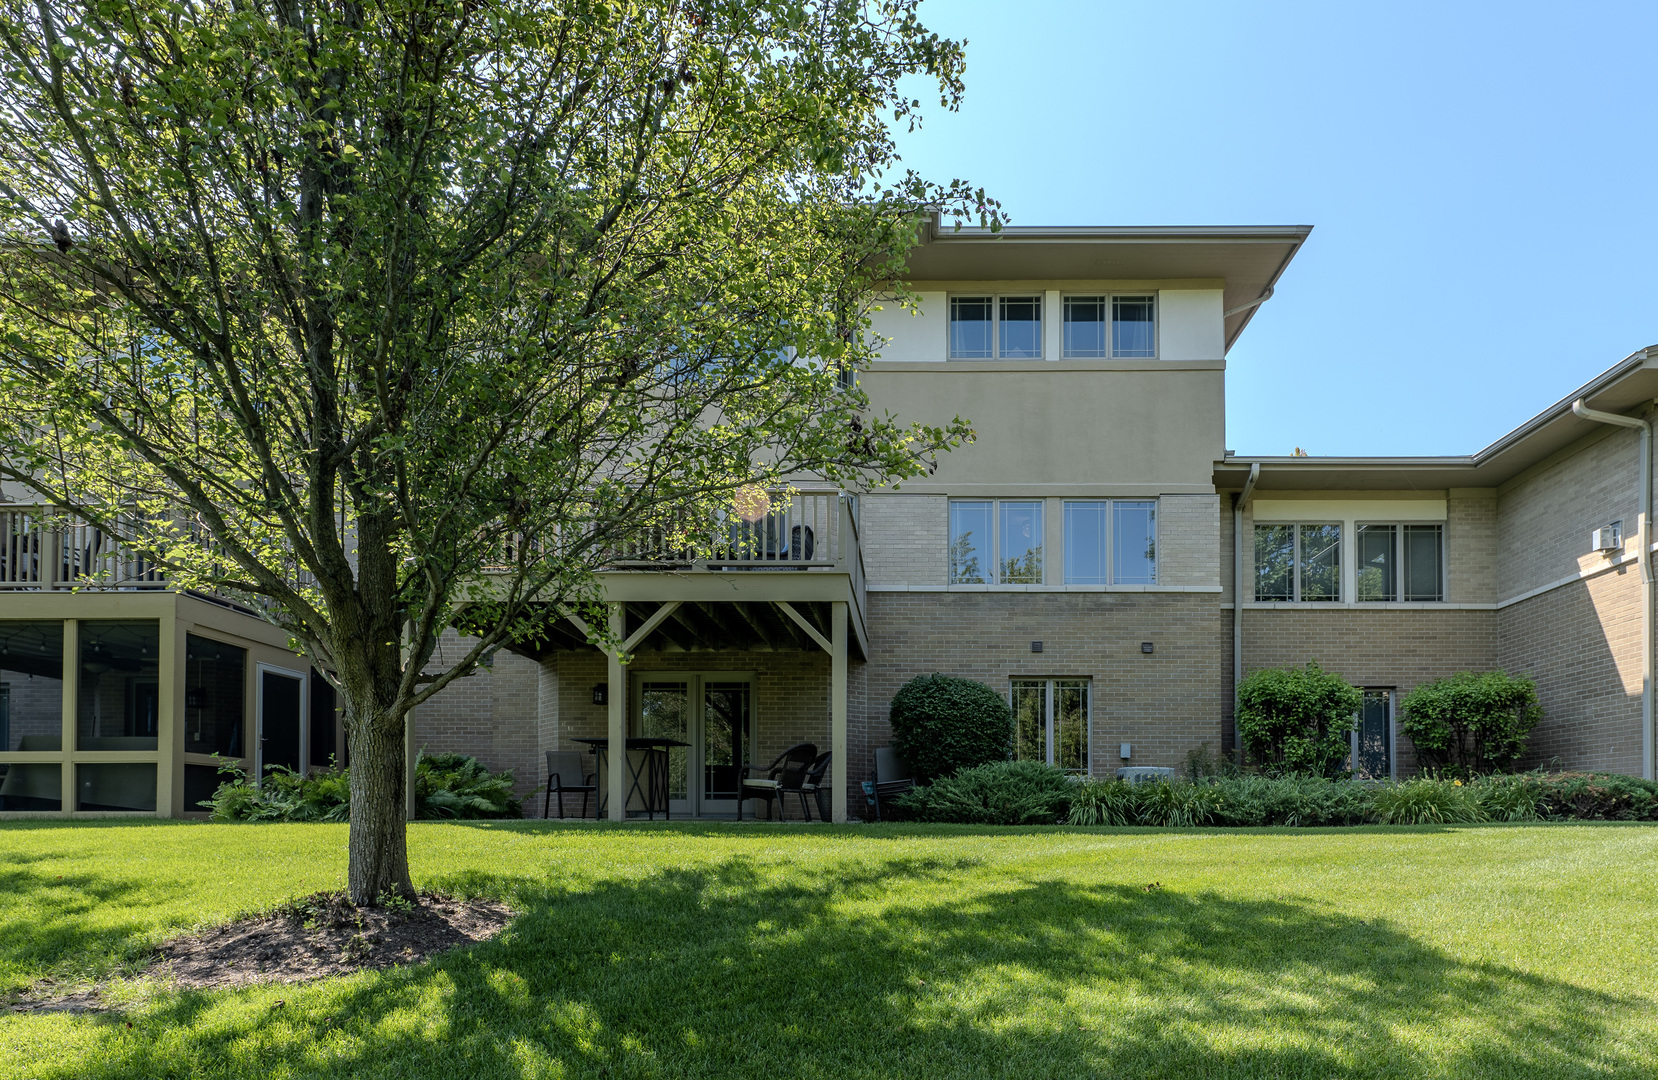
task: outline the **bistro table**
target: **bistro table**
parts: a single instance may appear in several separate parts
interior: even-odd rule
[[[636,796],[651,819],[658,810],[669,819],[669,749],[676,747],[688,747],[690,743],[670,738],[648,737],[628,737],[625,741],[627,771],[630,781],[624,805],[624,815]],[[607,811],[608,791],[608,753],[610,741],[608,737],[590,737],[571,740],[589,745],[595,758],[595,774],[600,786],[596,816],[603,819]],[[634,751],[640,752],[636,758]]]

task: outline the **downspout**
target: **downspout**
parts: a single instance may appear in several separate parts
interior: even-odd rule
[[[1654,697],[1655,659],[1654,620],[1654,577],[1651,561],[1651,540],[1654,472],[1653,429],[1650,420],[1593,410],[1580,398],[1573,402],[1572,412],[1579,417],[1596,422],[1637,429],[1641,431],[1639,545],[1643,603],[1642,608],[1642,774],[1645,779],[1654,780]]]
[[[1234,692],[1242,679],[1243,631],[1243,584],[1245,577],[1243,535],[1243,512],[1260,476],[1260,463],[1251,464],[1250,472],[1242,491],[1235,499],[1234,510],[1233,651]],[[1241,742],[1236,733],[1236,719],[1234,719],[1234,740],[1237,745],[1240,764],[1242,752]]]

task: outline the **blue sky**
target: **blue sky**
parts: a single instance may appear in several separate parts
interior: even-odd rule
[[[921,10],[930,29],[968,41],[967,100],[958,115],[931,108],[923,131],[901,138],[905,163],[936,179],[967,178],[1003,201],[1015,224],[1312,224],[1314,234],[1229,356],[1228,446],[1241,453],[1424,454],[1473,452],[1658,336],[1658,120],[1649,53],[1658,35],[1658,5],[1222,3],[1092,3],[931,0]]]

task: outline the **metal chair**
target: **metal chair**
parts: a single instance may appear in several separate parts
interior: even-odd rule
[[[547,751],[546,756],[549,775],[544,800],[544,819],[548,818],[552,797],[557,794],[560,820],[565,817],[563,799],[565,794],[582,793],[582,818],[587,817],[588,798],[596,794],[595,774],[583,773],[583,754],[577,751]],[[566,777],[581,783],[564,782]]]
[[[744,801],[751,798],[766,800],[770,821],[772,804],[776,803],[779,819],[785,818],[783,796],[786,791],[798,791],[807,770],[819,753],[814,743],[798,743],[785,750],[764,769],[764,775],[759,777],[744,777],[740,783],[737,802],[737,820],[741,821]],[[747,766],[752,771],[758,766]]]
[[[804,819],[810,821],[812,817],[807,799],[808,795],[812,795],[818,807],[819,819],[826,822],[831,819],[831,782],[826,779],[831,763],[832,752],[826,751],[815,758],[803,775],[801,785],[796,789],[784,789],[796,791],[800,799]]]
[[[882,803],[884,799],[890,799],[915,786],[912,770],[892,746],[875,749],[875,773],[870,789],[873,798],[877,822],[883,819]]]

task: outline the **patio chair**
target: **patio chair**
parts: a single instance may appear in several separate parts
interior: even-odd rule
[[[813,760],[803,775],[801,785],[795,791],[800,799],[804,819],[810,821],[812,817],[807,796],[812,796],[817,805],[820,820],[827,822],[831,819],[831,781],[827,779],[831,762],[832,752],[825,751]]]
[[[786,749],[764,769],[764,775],[757,777],[749,776],[742,779],[739,787],[737,803],[737,820],[742,821],[743,802],[748,799],[766,800],[768,820],[771,820],[772,804],[776,803],[779,820],[785,817],[783,795],[785,791],[799,791],[804,775],[819,753],[814,743],[798,743]],[[758,766],[747,766],[753,771]]]
[[[557,795],[560,820],[565,817],[563,798],[565,794],[582,793],[581,817],[586,818],[589,797],[596,795],[597,788],[594,774],[584,773],[583,766],[584,755],[577,751],[547,751],[546,756],[549,775],[544,800],[544,819],[548,818],[552,798]]]
[[[898,795],[915,786],[912,770],[892,746],[875,749],[875,773],[871,787],[877,821],[883,820],[882,801]]]

